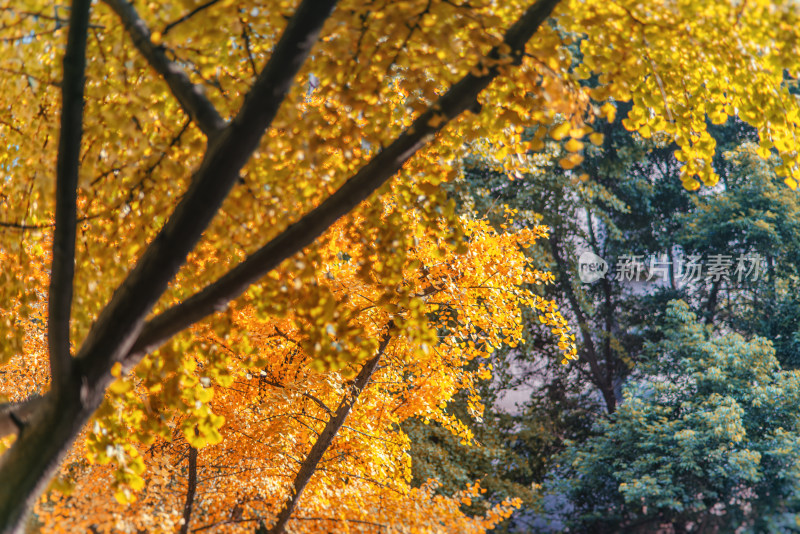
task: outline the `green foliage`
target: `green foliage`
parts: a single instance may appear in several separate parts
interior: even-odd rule
[[[720,291],[723,298],[719,311],[708,305],[703,312],[709,322],[725,325],[745,335],[761,335],[773,341],[778,359],[784,367],[800,368],[800,339],[797,326],[800,321],[800,304],[796,296],[800,287],[800,204],[795,194],[788,194],[782,180],[774,173],[775,162],[765,162],[756,155],[756,145],[743,143],[726,152],[723,157],[732,171],[725,174],[725,190],[694,198],[694,210],[676,217],[682,228],[676,235],[678,244],[691,253],[739,255],[756,253],[766,261],[757,280],[722,282]]]
[[[647,346],[647,356],[625,388],[625,400],[615,414],[597,424],[597,434],[582,444],[574,444],[560,457],[561,468],[554,473],[548,491],[565,492],[576,507],[572,517],[575,528],[599,531],[627,529],[651,532],[666,522],[679,531],[773,532],[788,531],[800,525],[800,469],[796,463],[800,450],[800,372],[782,370],[769,340],[756,337],[748,341],[738,334],[714,335],[709,327],[701,324],[683,301],[670,303],[661,341]]]

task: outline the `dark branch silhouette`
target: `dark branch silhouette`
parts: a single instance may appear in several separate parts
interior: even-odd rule
[[[158,315],[145,326],[124,365],[131,367],[146,353],[156,349],[176,334],[217,311],[224,310],[230,301],[241,295],[251,285],[320,236],[332,225],[392,177],[408,159],[451,120],[474,106],[478,95],[499,73],[496,68],[491,68],[482,76],[468,74],[448,91],[391,144],[380,152],[331,196],[218,280],[191,297]],[[530,7],[507,33],[504,42],[512,49],[512,56],[521,56],[525,44],[548,17],[559,0],[541,0]],[[499,59],[499,46],[490,52],[486,59]]]
[[[532,5],[508,31],[503,42],[511,53],[503,55],[500,47],[493,48],[474,74],[468,74],[452,87],[408,129],[351,178],[340,189],[220,279],[186,301],[170,309],[145,324],[145,320],[191,252],[228,195],[273,120],[334,7],[336,0],[303,0],[295,12],[235,118],[218,130],[200,116],[212,110],[203,107],[202,94],[174,64],[165,61],[164,50],[152,43],[147,29],[125,0],[106,0],[120,15],[140,51],[164,78],[189,115],[212,133],[204,158],[176,209],[97,318],[74,360],[68,382],[57,394],[49,393],[29,418],[17,441],[0,459],[0,532],[12,532],[21,527],[23,516],[47,484],[77,435],[101,402],[112,377],[110,371],[115,362],[123,362],[127,368],[175,334],[225,306],[264,275],[310,243],[392,177],[402,165],[451,120],[475,105],[478,94],[500,74],[500,64],[521,62],[526,43],[548,17],[559,0],[540,0]],[[8,416],[13,425],[17,416]]]
[[[42,408],[33,414],[30,424],[0,461],[0,531],[9,532],[18,530],[27,510],[44,488],[78,433],[100,404],[111,379],[110,368],[129,352],[147,316],[184,262],[217,212],[271,123],[293,83],[294,78],[308,56],[335,4],[335,0],[302,0],[234,120],[210,140],[203,162],[194,175],[191,185],[172,215],[100,314],[74,360],[68,384],[49,394]]]
[[[198,450],[190,445],[188,455],[188,470],[187,491],[183,514],[183,523],[180,529],[180,534],[188,534],[189,528],[195,495],[197,487],[197,464]]]
[[[83,123],[86,51],[91,0],[75,0],[71,6],[67,43],[63,64],[61,120],[56,170],[56,191],[55,228],[53,237],[51,274],[48,305],[48,335],[49,355],[52,389],[57,392],[65,385],[71,372],[72,360],[70,350],[70,319],[73,291],[77,210],[77,193]]]

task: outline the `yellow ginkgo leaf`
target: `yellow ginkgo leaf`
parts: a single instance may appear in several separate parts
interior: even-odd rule
[[[566,149],[571,152],[578,152],[584,148],[584,143],[576,139],[572,138],[564,145]]]

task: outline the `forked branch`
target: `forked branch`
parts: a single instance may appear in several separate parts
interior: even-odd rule
[[[26,512],[42,492],[78,434],[100,404],[112,378],[110,372],[112,365],[127,354],[138,336],[146,318],[198,241],[238,178],[241,169],[249,159],[278,111],[302,64],[308,56],[335,4],[335,0],[303,0],[288,24],[265,67],[235,119],[211,139],[202,163],[177,208],[100,314],[72,363],[69,383],[63,388],[65,393],[57,398],[49,395],[10,449],[0,457],[0,533],[21,531]]]
[[[450,121],[474,106],[478,95],[500,72],[495,67],[486,69],[483,75],[468,74],[452,87],[393,142],[381,151],[332,195],[222,277],[185,301],[163,312],[147,323],[127,358],[125,365],[130,368],[146,353],[156,349],[173,336],[213,313],[225,309],[229,302],[244,293],[250,285],[256,282],[281,263],[310,244],[339,219],[346,214],[392,177],[410,157]],[[533,4],[507,32],[504,40],[514,58],[521,57],[526,43],[550,14],[559,0],[540,0]],[[500,48],[496,47],[487,56],[488,61],[500,58]]]
[[[107,384],[109,370],[115,361],[119,361],[128,353],[146,317],[185,261],[238,179],[241,170],[258,146],[262,137],[274,118],[293,83],[295,76],[308,56],[337,0],[303,0],[290,20],[265,67],[253,85],[236,117],[210,142],[202,163],[194,176],[190,187],[161,231],[149,246],[112,299],[101,313],[78,354],[86,385],[84,395],[101,396]]]

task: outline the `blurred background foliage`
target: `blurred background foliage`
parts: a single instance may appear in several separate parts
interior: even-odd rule
[[[793,532],[798,529],[800,377],[800,277],[800,222],[797,197],[774,172],[779,163],[758,158],[755,131],[736,119],[722,125],[710,127],[719,148],[713,165],[721,180],[717,186],[690,193],[681,185],[675,145],[655,136],[647,140],[623,128],[619,121],[596,126],[604,138],[601,146],[589,148],[579,168],[564,171],[557,162],[567,150],[558,142],[549,140],[535,173],[507,177],[485,149],[462,162],[461,179],[450,186],[450,194],[464,214],[487,217],[499,227],[507,223],[507,210],[515,210],[514,226],[548,225],[550,236],[529,250],[539,268],[551,270],[557,281],[542,291],[555,300],[577,334],[580,360],[563,366],[548,333],[531,314],[526,320],[526,344],[491,354],[494,377],[482,385],[486,408],[481,417],[467,412],[467,402],[453,401],[449,409],[475,431],[475,444],[464,445],[442,427],[413,420],[405,426],[412,439],[413,473],[419,485],[432,476],[442,482],[438,491],[449,494],[478,479],[492,503],[511,495],[523,498],[523,508],[495,530],[505,532]],[[681,269],[694,255],[708,269],[710,256],[730,257],[728,277],[706,276],[688,284]],[[581,283],[577,258],[588,250],[607,261],[610,273],[592,284]],[[635,256],[645,266],[639,281],[619,279],[617,267]],[[756,271],[736,272],[738,258],[761,258]]]

